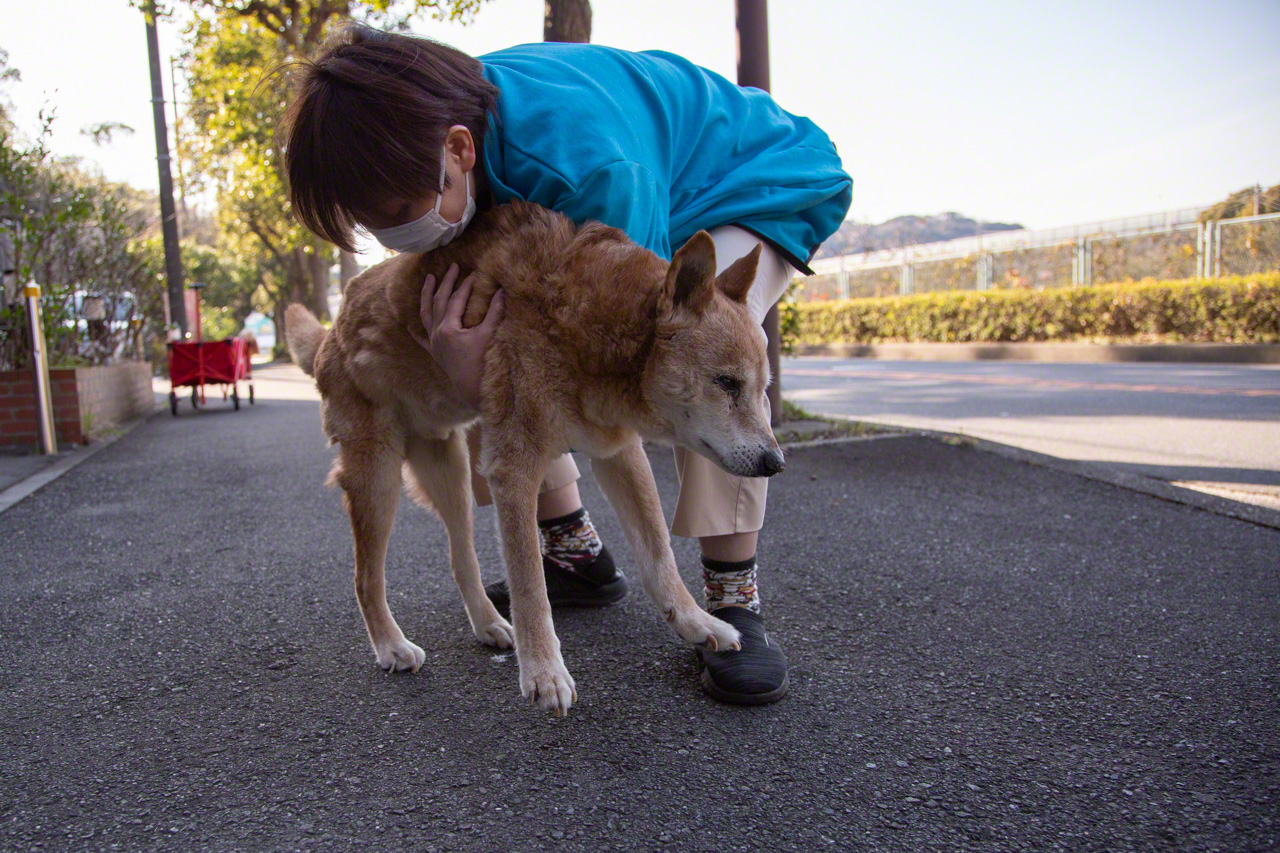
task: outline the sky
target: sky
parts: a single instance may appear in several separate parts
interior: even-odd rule
[[[1054,2],[999,0],[953,2],[834,0],[777,0],[769,6],[772,94],[786,110],[813,119],[835,142],[855,183],[851,217],[864,222],[953,211],[975,218],[1045,228],[1212,203],[1245,186],[1280,183],[1280,8],[1278,0]],[[141,14],[122,0],[0,0],[0,46],[23,77],[4,91],[23,130],[34,131],[41,106],[56,106],[54,149],[97,162],[107,177],[154,189],[157,183],[145,35]],[[593,0],[593,42],[632,50],[665,49],[735,79],[734,0]],[[542,0],[489,0],[470,26],[421,20],[414,29],[476,55],[541,38]],[[102,121],[121,121],[138,131],[97,148],[79,130]],[[177,53],[180,35],[173,25],[161,25],[161,54]]]

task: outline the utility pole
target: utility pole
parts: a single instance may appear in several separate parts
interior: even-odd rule
[[[737,84],[769,91],[770,83],[767,8],[767,0],[735,0],[735,13],[738,51]],[[768,390],[772,425],[777,426],[782,422],[783,414],[781,386],[779,319],[778,306],[774,305],[765,317],[763,325],[767,338],[770,368],[774,379]]]
[[[175,59],[170,57],[169,62],[171,74],[171,90],[174,95],[173,101],[174,145],[176,160],[178,183],[178,200],[181,208],[182,218],[181,222],[189,225],[188,214],[185,191],[186,185],[182,164],[183,152],[182,148],[180,116],[178,109],[176,78]]]
[[[156,26],[156,0],[146,0],[143,9],[146,24],[159,181],[161,216],[171,323],[176,323],[183,337],[187,335],[188,327],[185,309],[182,265],[173,196],[161,67]]]

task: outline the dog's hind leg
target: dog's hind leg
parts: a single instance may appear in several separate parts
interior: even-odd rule
[[[697,605],[679,576],[652,471],[638,435],[613,457],[592,460],[595,477],[618,516],[626,536],[639,565],[642,586],[677,634],[687,642],[721,650],[740,647],[740,634],[734,627],[708,613]]]
[[[355,542],[355,589],[364,620],[379,666],[390,671],[405,670],[417,671],[425,659],[424,650],[407,640],[394,619],[386,602],[384,573],[387,545],[399,501],[402,482],[402,456],[382,440],[342,443],[333,479],[343,490]]]
[[[540,708],[553,711],[557,716],[564,716],[577,698],[574,681],[564,665],[547,595],[536,520],[538,486],[543,476],[543,466],[508,462],[486,471],[497,511],[507,569],[522,694]]]
[[[445,440],[411,437],[407,449],[407,462],[413,482],[422,493],[417,498],[435,509],[443,521],[448,532],[451,568],[475,636],[484,644],[501,648],[514,648],[515,630],[497,611],[484,591],[474,546],[471,477],[467,444],[461,430],[453,430]]]

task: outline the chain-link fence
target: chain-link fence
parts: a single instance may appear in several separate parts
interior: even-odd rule
[[[1089,283],[1121,281],[1140,278],[1181,279],[1196,277],[1201,271],[1198,250],[1202,226],[1179,226],[1166,231],[1111,235],[1089,238],[1086,277]]]
[[[1245,274],[1280,270],[1280,213],[1198,222],[1200,207],[1151,216],[1040,232],[1008,232],[927,245],[814,261],[816,275],[805,280],[800,299],[813,300],[901,295],[942,291],[1011,288],[1037,289],[1152,278],[1177,279]]]
[[[1269,216],[1249,217],[1215,222],[1212,243],[1214,251],[1212,276],[1239,275],[1272,271],[1280,269],[1280,215],[1274,214]]]

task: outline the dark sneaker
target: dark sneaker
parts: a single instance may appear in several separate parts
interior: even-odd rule
[[[742,636],[742,651],[711,651],[705,648],[699,649],[705,668],[702,675],[702,687],[709,695],[723,702],[746,705],[767,704],[783,698],[789,687],[787,659],[780,647],[765,631],[762,616],[742,606],[724,606],[712,611],[714,615],[738,629]]]
[[[552,607],[603,607],[620,601],[627,595],[627,584],[624,576],[617,569],[607,547],[602,549],[590,566],[574,570],[570,570],[544,557],[543,561],[545,581],[549,600]],[[485,586],[486,594],[503,616],[509,617],[510,605],[510,596],[507,584],[504,579]]]

